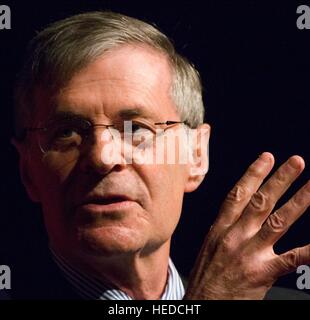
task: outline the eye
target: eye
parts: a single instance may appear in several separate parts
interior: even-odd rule
[[[143,127],[137,123],[133,123],[132,126],[132,132],[134,133],[140,130],[141,129],[143,129]]]
[[[66,139],[64,138],[69,138],[75,134],[76,134],[76,130],[68,128],[64,128],[66,129],[63,129],[57,132],[56,137]]]
[[[87,136],[87,132],[91,126],[88,122],[77,119],[63,119],[65,120],[51,122],[46,128],[43,134],[39,136],[40,141],[40,145],[43,150],[48,150],[59,151],[63,152],[71,150],[81,145],[84,140]]]
[[[87,135],[90,126],[87,122],[79,120],[80,119],[71,119],[59,123],[53,126],[51,126],[51,138],[54,140],[59,140],[64,141],[68,140],[73,139],[78,136],[83,136]]]
[[[67,150],[67,149],[79,146],[82,142],[84,138],[83,130],[79,127],[66,124],[55,127],[51,132],[49,138],[48,136],[47,145],[48,145],[50,149],[59,150]]]
[[[55,130],[53,135],[53,139],[69,139],[79,134],[78,132],[80,131],[79,129],[72,127],[60,127]]]
[[[132,133],[135,134],[142,134],[140,135],[147,134],[151,134],[153,133],[151,128],[146,124],[138,122],[132,122]]]

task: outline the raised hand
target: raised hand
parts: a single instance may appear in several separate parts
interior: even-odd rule
[[[265,152],[250,166],[243,176],[229,193],[222,206],[218,217],[208,233],[192,272],[187,290],[184,299],[263,299],[267,291],[277,279],[281,275],[294,271],[300,264],[310,264],[310,244],[303,247],[296,248],[280,255],[275,254],[273,246],[285,233],[288,229],[306,210],[310,204],[310,180],[305,184],[289,201],[280,208],[272,213],[276,203],[303,170],[305,166],[303,159],[298,156],[291,157],[262,185],[263,181],[270,172],[274,164],[274,159],[272,154]]]

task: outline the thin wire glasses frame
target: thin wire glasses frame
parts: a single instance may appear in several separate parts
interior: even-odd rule
[[[34,132],[39,134],[38,139],[38,144],[40,149],[44,154],[51,150],[55,150],[64,152],[74,147],[77,148],[90,136],[94,128],[98,128],[115,129],[123,135],[126,128],[126,122],[131,122],[131,131],[133,134],[137,133],[143,136],[148,136],[153,137],[158,133],[158,129],[161,129],[161,132],[165,132],[166,130],[179,124],[189,125],[184,121],[167,120],[163,122],[151,122],[144,119],[136,119],[121,121],[111,124],[93,124],[89,120],[78,118],[79,119],[71,118],[69,119],[65,119],[61,121],[55,122],[43,127],[29,127],[25,128],[25,133],[30,132]],[[115,134],[113,134],[113,130],[109,130],[113,139],[114,139]]]

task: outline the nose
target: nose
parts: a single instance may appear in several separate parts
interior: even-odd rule
[[[94,130],[94,134],[91,140],[87,145],[83,151],[80,160],[80,166],[81,170],[85,173],[96,173],[101,175],[105,175],[111,171],[116,170],[121,171],[127,164],[125,158],[122,151],[122,144],[120,139],[115,139],[110,133],[109,129],[105,128],[100,130]]]

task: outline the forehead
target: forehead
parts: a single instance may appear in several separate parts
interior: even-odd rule
[[[139,46],[128,45],[110,51],[75,74],[65,87],[61,88],[50,102],[50,105],[44,113],[71,112],[86,114],[90,117],[101,115],[112,118],[114,114],[119,113],[123,109],[138,109],[144,110],[148,114],[154,114],[157,118],[170,117],[177,117],[176,109],[171,96],[172,75],[171,68],[167,59],[164,55],[151,48]],[[44,93],[41,97],[41,103],[44,98]],[[49,97],[45,97],[45,102],[48,98]]]

